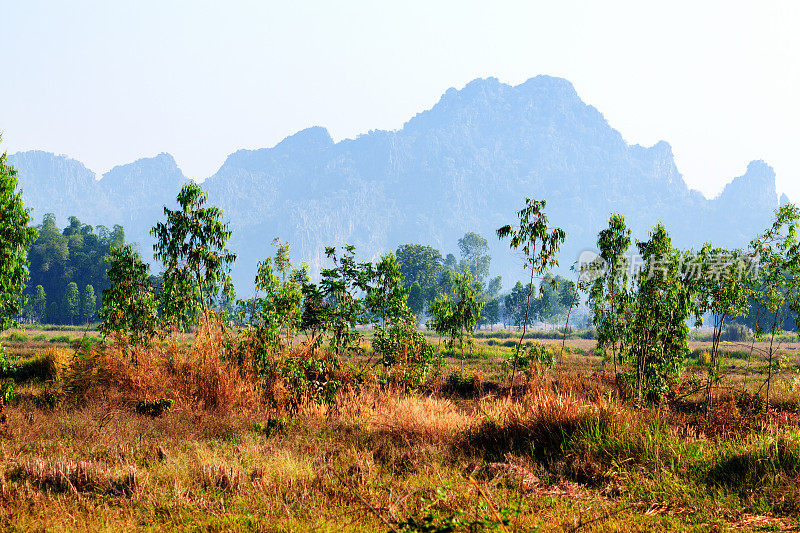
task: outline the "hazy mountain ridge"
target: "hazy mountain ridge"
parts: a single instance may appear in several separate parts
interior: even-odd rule
[[[651,147],[628,145],[595,108],[582,102],[569,81],[541,75],[517,86],[506,85],[493,78],[473,80],[461,90],[449,89],[431,109],[421,112],[396,131],[374,131],[335,144],[325,128],[315,127],[300,131],[271,148],[238,151],[230,155],[216,173],[203,182],[212,202],[223,208],[235,231],[232,248],[240,254],[235,277],[241,292],[248,292],[257,260],[273,253],[269,243],[276,236],[293,244],[294,257],[320,267],[324,245],[354,243],[365,259],[409,241],[432,244],[445,253],[456,250],[456,240],[466,231],[477,231],[489,239],[494,258],[492,269],[511,281],[523,276],[518,258],[493,236],[495,228],[512,221],[525,196],[546,199],[551,222],[566,228],[568,236],[561,267],[568,267],[581,249],[592,247],[610,212],[623,212],[640,238],[660,219],[666,224],[678,246],[698,246],[708,239],[719,245],[742,245],[766,227],[778,202],[773,169],[763,162],[751,162],[746,173],[730,182],[719,196],[710,200],[687,186],[676,167],[670,145],[662,141]],[[10,157],[19,169],[26,202],[34,208],[37,221],[45,212],[54,212],[62,219],[72,213],[90,223],[123,224],[130,239],[141,242],[143,251],[149,252],[148,228],[160,217],[163,204],[171,205],[185,178],[170,155],[164,154],[111,169],[99,182],[81,163],[42,152],[25,152]],[[76,194],[88,197],[85,202],[74,199]]]

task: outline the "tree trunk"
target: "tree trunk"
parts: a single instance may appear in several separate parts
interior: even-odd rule
[[[524,322],[521,336],[517,346],[513,363],[513,368],[509,393],[509,399],[513,396],[514,381],[517,367],[518,358],[522,343],[527,329],[527,325],[529,314],[530,301],[533,289],[533,283],[535,272],[532,267],[531,278],[527,297]]]

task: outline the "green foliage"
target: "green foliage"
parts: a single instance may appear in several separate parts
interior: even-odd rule
[[[484,303],[481,313],[481,324],[496,324],[499,320],[500,306],[500,302],[499,298],[492,298]]]
[[[484,498],[477,503],[475,507],[468,512],[460,509],[443,513],[436,510],[448,500],[447,490],[451,487],[439,487],[433,500],[422,500],[422,504],[427,504],[425,510],[398,523],[391,533],[449,533],[457,531],[480,532],[507,530],[506,526],[510,526],[512,517],[517,513],[508,507],[496,508]],[[470,483],[475,483],[470,477]]]
[[[32,289],[40,285],[47,296],[46,313],[42,314],[32,306],[31,311],[40,323],[45,320],[51,324],[67,324],[71,322],[64,304],[66,290],[72,281],[80,288],[92,285],[97,295],[102,294],[109,284],[106,274],[108,266],[104,259],[109,255],[112,248],[124,244],[124,232],[121,226],[115,225],[111,231],[103,226],[98,226],[96,234],[94,227],[82,223],[75,217],[69,217],[69,224],[61,232],[56,225],[55,215],[49,213],[44,216],[42,224],[38,228],[38,236],[28,251]],[[35,288],[30,296],[36,297]]]
[[[0,385],[0,401],[2,401],[1,405],[9,404],[16,396],[16,388],[15,383],[13,379],[4,379]]]
[[[752,255],[759,261],[758,275],[752,282],[752,301],[763,314],[763,321],[755,320],[755,334],[758,339],[766,333],[769,337],[768,360],[769,371],[767,381],[766,400],[769,404],[774,354],[774,341],[789,313],[796,315],[800,310],[800,245],[797,234],[800,221],[800,208],[790,203],[782,206],[777,210],[775,220],[771,227],[752,241],[750,247]]]
[[[462,369],[463,367],[464,343],[465,337],[471,334],[480,319],[483,305],[475,288],[472,284],[472,279],[468,271],[463,274],[457,272],[453,274],[454,280],[454,297],[444,294],[440,294],[431,305],[430,311],[433,317],[428,326],[441,335],[449,337],[447,344],[450,349],[454,349],[455,341],[458,340],[462,354]]]
[[[47,318],[47,301],[46,294],[42,285],[37,285],[34,292],[32,307],[35,318],[39,323],[44,323]]]
[[[413,313],[418,321],[422,318],[426,303],[425,295],[422,288],[419,283],[415,281],[410,286],[407,299],[407,305]]]
[[[430,372],[436,365],[442,363],[437,359],[436,352],[433,346],[429,344],[425,336],[416,329],[416,324],[409,315],[401,317],[386,327],[380,327],[375,330],[372,341],[373,350],[380,356],[380,362],[384,367],[394,370],[393,377],[396,382],[400,382],[407,389],[416,389],[424,383]]]
[[[478,234],[473,232],[467,232],[462,238],[458,240],[458,245],[461,255],[461,260],[459,266],[462,272],[469,272],[476,281],[481,281],[488,276],[491,259],[487,240]]]
[[[713,327],[711,357],[708,369],[709,373],[706,390],[706,407],[710,406],[714,382],[719,381],[719,345],[726,319],[739,317],[746,312],[750,281],[748,280],[749,264],[741,250],[729,250],[721,248],[712,248],[710,244],[706,244],[691,264],[693,268],[688,282],[693,283],[697,292],[695,313],[700,324],[704,314],[711,313],[713,321]]]
[[[199,313],[205,313],[209,307],[209,300],[221,293],[232,299],[233,287],[229,274],[231,265],[237,257],[225,247],[232,233],[228,228],[228,224],[222,222],[222,212],[217,206],[204,207],[208,196],[198,184],[190,183],[183,186],[177,197],[179,209],[175,210],[164,208],[166,222],[159,222],[151,229],[151,234],[156,240],[154,246],[155,258],[163,262],[165,269],[163,280],[164,319],[180,328],[196,321]]]
[[[642,401],[642,395],[645,390],[659,400],[668,392],[671,381],[680,374],[686,357],[690,351],[687,344],[689,331],[687,322],[695,305],[694,299],[695,295],[694,287],[683,278],[682,265],[685,259],[680,252],[673,247],[669,236],[663,225],[658,224],[652,232],[648,241],[636,243],[644,265],[636,275],[637,290],[635,308],[631,321],[626,329],[626,355],[635,368],[638,401]]]
[[[626,254],[631,244],[631,231],[627,226],[622,215],[614,214],[610,217],[608,227],[599,233],[597,244],[600,252],[599,256],[594,262],[582,266],[580,287],[590,295],[588,301],[592,316],[592,321],[598,336],[598,347],[603,350],[611,348],[615,372],[619,352],[623,351],[626,338],[626,329],[633,303],[633,288],[630,284],[628,260]]]
[[[269,354],[289,348],[293,337],[302,323],[302,309],[303,287],[309,283],[307,269],[293,269],[288,253],[289,245],[276,242],[278,248],[275,259],[268,258],[258,263],[258,270],[255,280],[256,296],[248,301],[239,303],[244,315],[248,317],[248,329],[245,333],[250,347],[254,354],[257,370],[262,368]]]
[[[356,263],[355,258],[355,246],[347,245],[342,248],[342,256],[337,255],[335,248],[327,247],[325,251],[326,255],[334,263],[332,268],[323,269],[321,273],[320,291],[328,307],[325,328],[331,335],[330,342],[335,354],[339,356],[346,352],[356,352],[360,350],[359,344],[360,334],[356,329],[357,325],[364,323],[366,309],[359,295],[369,290],[370,273],[371,267],[364,263]]]
[[[126,335],[134,344],[145,345],[156,335],[158,323],[157,301],[149,279],[149,265],[143,262],[139,256],[128,243],[113,248],[107,260],[109,266],[108,275],[111,285],[103,294],[103,301],[100,313],[100,331],[105,336],[114,335]]]
[[[26,256],[29,245],[36,237],[36,230],[28,226],[31,219],[29,210],[25,209],[22,198],[22,192],[18,190],[16,171],[7,161],[7,154],[3,152],[0,156],[0,332],[14,324],[14,318],[20,314],[26,302],[23,291],[29,278],[28,263]]]
[[[64,309],[71,325],[73,325],[76,317],[79,315],[81,306],[80,305],[80,294],[76,282],[70,282],[67,287],[64,297]]]
[[[136,413],[149,416],[154,418],[169,412],[174,404],[174,400],[162,398],[154,401],[141,401],[137,403],[134,409]]]
[[[552,345],[539,342],[527,342],[523,346],[517,359],[517,365],[525,374],[529,378],[535,373],[540,373],[546,370],[552,369],[555,365],[555,360]],[[515,358],[513,354],[503,363],[507,368],[513,366]]]
[[[432,247],[419,244],[406,244],[399,246],[395,254],[406,287],[410,287],[414,283],[418,283],[424,290],[435,285],[442,267],[442,256],[439,251]]]
[[[396,322],[400,319],[408,317],[412,314],[407,304],[408,290],[404,288],[402,275],[396,257],[390,252],[381,257],[379,262],[373,266],[369,264],[364,265],[367,281],[365,302],[366,310],[373,316],[373,321],[382,327]]]
[[[97,312],[96,307],[96,298],[93,285],[87,285],[83,292],[81,300],[81,314],[84,322],[86,323],[90,322],[94,319]]]
[[[253,424],[253,430],[258,433],[261,433],[268,437],[274,434],[282,433],[289,424],[289,420],[284,417],[278,417],[270,416],[266,423],[257,422]]]
[[[302,404],[310,402],[329,405],[335,400],[336,394],[341,387],[341,382],[337,377],[337,372],[340,367],[340,360],[335,354],[326,353],[320,356],[311,355],[302,357],[294,356],[279,356],[271,360],[264,374],[266,380],[273,383],[279,380],[285,383],[285,389],[289,396],[290,408],[295,409]]]
[[[5,377],[13,375],[17,371],[18,367],[18,362],[15,360],[9,358],[6,354],[4,349],[2,345],[0,345],[0,377]]]

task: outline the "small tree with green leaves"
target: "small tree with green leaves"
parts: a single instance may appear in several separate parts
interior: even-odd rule
[[[531,276],[526,299],[525,314],[522,333],[515,351],[509,396],[513,394],[513,388],[517,367],[517,361],[528,324],[528,316],[535,277],[540,276],[551,268],[558,265],[556,256],[566,237],[565,232],[560,228],[550,228],[544,210],[547,202],[543,200],[539,201],[526,198],[524,208],[518,211],[519,225],[515,227],[510,225],[503,226],[497,230],[497,234],[500,239],[510,237],[510,245],[512,249],[521,249],[525,256],[525,267],[531,269]]]
[[[308,280],[307,269],[294,270],[287,256],[288,247],[279,244],[275,259],[268,258],[258,263],[257,274],[255,280],[256,296],[248,302],[242,303],[250,312],[248,338],[256,356],[256,365],[262,370],[268,354],[278,352],[289,347],[294,334],[301,325],[302,311],[303,283]]]
[[[107,274],[111,286],[103,292],[100,314],[100,330],[103,335],[124,337],[136,345],[147,345],[157,332],[158,321],[157,302],[149,276],[150,266],[144,262],[130,244],[122,244],[113,248],[106,260],[109,266]]]
[[[752,241],[750,247],[752,255],[758,262],[758,275],[754,283],[753,301],[765,312],[768,327],[766,331],[760,326],[756,328],[756,336],[761,337],[766,333],[769,337],[769,345],[767,350],[768,366],[768,376],[766,382],[766,402],[769,406],[773,370],[775,357],[775,338],[788,313],[797,314],[800,309],[800,245],[797,234],[800,221],[800,209],[793,204],[789,203],[778,208],[774,222],[770,228]]]
[[[369,266],[365,263],[358,263],[355,259],[355,246],[347,245],[342,248],[342,254],[338,255],[334,247],[326,247],[325,252],[327,257],[333,261],[333,268],[323,269],[321,273],[320,292],[329,308],[326,314],[326,329],[331,333],[331,346],[337,356],[347,351],[359,350],[360,335],[356,329],[357,325],[363,323],[365,316],[364,301],[359,297],[368,290],[369,276]]]
[[[374,330],[372,341],[372,349],[380,358],[381,364],[392,372],[391,378],[408,388],[416,388],[423,382],[432,366],[434,355],[434,351],[423,335],[416,330],[416,319],[407,303],[409,290],[405,288],[398,262],[394,254],[387,253],[374,265],[365,265],[369,281],[364,301],[367,310],[372,317]],[[415,282],[412,286],[419,288],[419,284]]]
[[[468,268],[465,273],[454,272],[455,293],[453,297],[446,294],[440,294],[431,305],[430,311],[433,318],[428,325],[441,335],[449,337],[448,346],[452,351],[455,347],[455,341],[458,340],[461,353],[461,369],[463,373],[465,337],[471,345],[471,334],[481,317],[481,312],[483,305],[478,292],[472,282]]]
[[[690,264],[689,274],[692,278],[687,281],[696,284],[697,296],[696,316],[701,324],[703,314],[710,313],[713,320],[712,345],[706,388],[706,413],[710,407],[714,385],[719,379],[719,345],[725,321],[742,315],[747,309],[747,305],[749,261],[741,250],[730,250],[722,248],[713,248],[707,242]]]
[[[165,269],[163,280],[164,316],[180,328],[196,320],[198,313],[204,314],[208,311],[210,298],[220,291],[232,298],[233,288],[229,269],[237,256],[225,247],[232,233],[228,224],[222,221],[222,211],[216,206],[206,207],[207,195],[197,183],[188,183],[182,187],[177,197],[179,209],[173,210],[164,207],[166,221],[157,223],[151,230],[151,234],[156,240],[154,246],[155,258],[163,262]]]
[[[642,401],[645,389],[659,400],[668,392],[671,380],[679,375],[689,351],[688,344],[689,329],[687,322],[696,305],[694,301],[695,293],[691,284],[687,283],[682,266],[686,258],[681,252],[673,247],[669,235],[662,224],[658,224],[652,232],[648,241],[636,243],[644,266],[636,273],[637,292],[634,310],[631,314],[631,321],[625,331],[627,337],[625,343],[627,354],[634,365],[638,403]]]
[[[622,215],[614,214],[610,217],[608,227],[599,233],[597,243],[600,253],[595,261],[581,266],[579,287],[588,293],[589,304],[592,314],[592,320],[598,336],[598,347],[602,349],[611,348],[615,375],[617,371],[617,355],[622,351],[626,335],[625,329],[628,323],[628,316],[632,308],[633,297],[629,274],[629,263],[626,255],[631,244],[631,231],[627,226]]]
[[[380,327],[385,327],[410,314],[410,310],[407,304],[409,290],[404,288],[403,277],[400,271],[398,262],[393,253],[387,253],[374,265],[366,265],[367,269],[366,275],[368,279],[365,301],[366,309],[372,314],[374,319]]]

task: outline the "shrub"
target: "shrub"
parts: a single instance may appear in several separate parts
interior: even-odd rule
[[[288,420],[284,417],[274,417],[270,416],[266,423],[257,422],[253,424],[253,430],[258,433],[261,433],[268,437],[274,434],[283,432],[285,428],[288,424]]]
[[[430,371],[436,364],[436,354],[434,348],[421,333],[416,330],[416,325],[412,318],[404,318],[385,328],[377,327],[372,342],[373,349],[381,358],[382,365],[390,369],[392,381],[410,390],[416,389],[424,383]]]
[[[13,379],[5,379],[0,385],[0,401],[2,401],[2,405],[8,404],[15,398],[16,394],[16,390],[15,383]]]
[[[174,400],[162,398],[154,401],[141,401],[136,404],[135,409],[136,413],[153,417],[158,417],[170,411],[174,404]]]
[[[38,380],[43,381],[55,381],[59,380],[72,357],[72,353],[68,350],[60,348],[56,348],[50,347],[43,354],[28,358],[15,361],[13,368],[7,373],[18,381]]]
[[[110,395],[120,401],[136,403],[143,398],[173,398],[176,404],[188,409],[228,411],[251,411],[260,407],[263,399],[263,384],[253,375],[251,363],[243,364],[231,356],[229,348],[230,340],[219,322],[210,318],[207,325],[203,324],[196,333],[195,339],[190,347],[183,347],[176,343],[159,344],[153,343],[147,348],[121,341],[112,345],[79,351],[64,375],[62,388],[71,400],[81,402]]]
[[[4,340],[15,343],[26,343],[29,339],[27,335],[23,333],[15,332],[11,332],[6,336]]]
[[[528,378],[532,375],[543,371],[544,370],[553,368],[555,361],[552,346],[544,343],[534,342],[524,344],[520,352],[517,361],[517,366],[523,370]],[[515,354],[513,354],[503,363],[507,368],[513,365]]]

